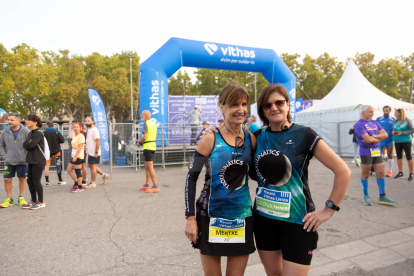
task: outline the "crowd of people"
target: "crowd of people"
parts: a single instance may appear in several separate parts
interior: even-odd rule
[[[372,120],[374,113],[374,108],[368,105],[364,105],[361,110],[361,118],[350,130],[349,134],[353,134],[354,152],[354,160],[352,161],[362,168],[361,181],[364,195],[363,204],[369,206],[373,206],[368,191],[368,179],[373,169],[377,177],[377,183],[379,191],[379,203],[386,205],[395,205],[397,202],[386,196],[385,189],[385,177],[391,177],[393,166],[393,150],[395,146],[397,158],[398,172],[394,177],[396,179],[403,177],[403,151],[407,160],[409,171],[408,182],[414,179],[413,173],[412,144],[412,137],[414,130],[411,120],[407,118],[404,109],[400,108],[395,109],[394,117],[389,116],[392,110],[390,106],[383,106],[383,116],[378,117],[376,120]],[[388,161],[388,171],[386,174],[384,160]],[[357,156],[357,151],[359,145],[360,162]]]
[[[191,144],[197,144],[185,182],[185,234],[194,248],[199,249],[202,265],[206,275],[221,275],[221,256],[227,256],[227,272],[232,275],[243,275],[250,255],[257,249],[267,275],[307,275],[319,238],[317,229],[337,212],[346,192],[351,175],[349,167],[324,141],[313,129],[294,123],[291,115],[289,95],[282,85],[269,85],[262,90],[259,96],[257,113],[263,123],[263,127],[258,125],[256,116],[251,116],[244,127],[248,111],[249,94],[243,86],[233,83],[225,86],[220,92],[218,104],[224,119],[215,127],[204,121],[201,135],[191,137]],[[8,117],[8,127],[0,134],[0,154],[5,160],[4,180],[7,198],[0,206],[7,207],[14,204],[12,193],[12,179],[17,174],[19,181],[19,203],[21,207],[34,210],[46,207],[41,179],[44,170],[46,186],[50,186],[49,167],[52,159],[56,159],[58,185],[67,184],[62,178],[61,145],[66,141],[50,120],[44,133],[39,130],[42,124],[38,115],[28,115],[25,120],[26,128],[22,126],[20,115],[11,112]],[[349,132],[353,134],[354,152],[354,161],[362,170],[363,205],[372,205],[368,190],[368,179],[372,167],[375,171],[380,204],[395,205],[396,201],[389,198],[385,192],[385,176],[392,176],[393,147],[395,146],[399,172],[394,178],[403,177],[403,150],[406,154],[410,174],[408,180],[413,180],[413,162],[411,154],[411,142],[414,128],[403,109],[395,109],[395,118],[390,117],[391,107],[385,106],[383,116],[373,120],[374,108],[366,104],[362,109],[361,118]],[[81,124],[77,122],[72,125],[74,133],[71,139],[71,160],[67,170],[74,183],[71,192],[75,193],[96,187],[97,174],[102,175],[104,184],[110,177],[97,166],[100,162],[100,136],[92,118],[88,116],[85,121],[88,131],[84,131]],[[146,181],[139,189],[148,193],[160,193],[152,160],[156,150],[157,125],[151,120],[151,113],[147,109],[139,115],[143,123],[142,135],[137,137],[136,146],[142,147],[145,161]],[[326,193],[326,201],[323,209],[317,211],[311,195],[308,168],[313,156],[334,173],[331,191]],[[196,183],[204,166],[205,170],[204,186],[196,199]],[[194,129],[201,119],[198,105],[189,115]],[[257,182],[254,202],[252,202],[249,189],[249,179]],[[27,179],[31,199],[28,204],[23,198]],[[91,182],[86,184],[86,156],[91,174]],[[389,172],[385,174],[384,158],[388,159]],[[360,158],[360,163],[357,157],[358,146]]]
[[[61,146],[65,141],[63,136],[54,126],[52,121],[46,121],[47,129],[43,132],[38,129],[43,126],[40,117],[34,114],[28,115],[25,119],[25,128],[21,123],[21,118],[19,114],[11,112],[8,116],[8,125],[0,135],[0,154],[4,160],[4,184],[7,197],[0,207],[6,208],[14,204],[12,192],[12,179],[17,175],[19,182],[19,192],[18,203],[22,208],[34,210],[46,207],[41,179],[44,171],[46,188],[50,186],[49,175],[49,170],[52,159],[55,159],[58,179],[57,185],[65,185],[66,183],[62,178],[62,151]],[[74,182],[71,192],[75,193],[84,191],[84,188],[89,189],[96,187],[96,177],[98,172],[102,176],[104,185],[107,182],[110,176],[102,171],[97,165],[100,161],[100,138],[98,129],[94,125],[94,120],[90,117],[85,118],[85,124],[88,128],[88,132],[82,131],[82,125],[78,122],[73,123],[72,127],[74,132],[74,136],[71,141],[72,150],[71,153],[71,160],[67,170]],[[91,182],[86,185],[86,174],[85,159],[88,154],[88,163],[91,173]],[[31,199],[28,203],[24,198],[24,193],[27,182],[30,191]]]

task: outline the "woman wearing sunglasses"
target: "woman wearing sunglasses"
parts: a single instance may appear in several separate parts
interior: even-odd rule
[[[396,179],[403,177],[403,162],[402,158],[404,149],[409,169],[409,174],[408,181],[413,181],[413,170],[414,164],[411,151],[412,147],[412,134],[414,133],[414,129],[411,121],[408,117],[407,119],[404,109],[396,109],[394,114],[397,120],[394,123],[392,140],[394,141],[397,155],[397,161],[399,172],[394,178]]]
[[[307,275],[310,267],[313,251],[317,247],[318,235],[316,231],[320,225],[332,217],[345,195],[351,172],[347,165],[343,162],[311,128],[292,123],[289,98],[286,89],[280,85],[270,85],[262,90],[258,100],[258,114],[266,127],[255,132],[257,146],[253,161],[254,167],[249,174],[258,181],[254,206],[254,227],[256,244],[262,262],[268,275]],[[317,211],[311,196],[308,178],[308,169],[309,161],[314,156],[335,174],[333,188],[323,209]]]
[[[224,118],[224,124],[219,128],[217,133],[209,133],[201,140],[196,149],[187,177],[185,189],[185,209],[186,221],[185,234],[192,243],[194,248],[200,249],[201,259],[205,275],[221,275],[221,256],[227,256],[227,275],[243,275],[246,267],[249,255],[255,251],[253,239],[253,220],[251,206],[251,199],[248,186],[248,173],[256,143],[254,136],[240,128],[246,117],[249,98],[249,94],[240,84],[227,84],[219,94],[219,106]],[[199,197],[196,202],[196,211],[194,206],[197,180],[204,165],[206,169],[204,186]]]

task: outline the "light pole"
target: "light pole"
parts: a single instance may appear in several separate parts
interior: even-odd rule
[[[126,56],[130,59],[130,79],[131,89],[130,93],[131,99],[131,121],[133,122],[133,93],[132,89],[133,91],[132,84],[132,59],[137,57],[131,54],[130,54]]]
[[[410,103],[414,102],[413,101],[413,85],[414,69],[414,65],[411,67],[412,71],[411,86],[410,92],[411,91],[410,99]]]

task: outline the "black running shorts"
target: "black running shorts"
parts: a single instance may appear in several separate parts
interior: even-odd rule
[[[375,157],[367,156],[361,156],[361,164],[364,165],[373,165],[383,163],[383,161],[384,161],[382,156]]]
[[[153,158],[155,151],[151,150],[145,150],[147,149],[143,150],[143,153],[145,162],[153,161]]]
[[[245,218],[245,243],[209,243],[209,237],[210,217],[204,216],[197,213],[196,218],[198,229],[198,237],[197,244],[192,243],[193,247],[200,250],[200,254],[211,256],[239,256],[248,255],[254,253],[256,249],[254,244],[253,235],[253,218],[252,216]]]
[[[84,159],[80,159],[78,158],[74,163],[72,158],[70,162],[70,163],[74,165],[82,165],[80,164],[84,163]]]
[[[304,225],[287,222],[275,219],[271,219],[260,215],[254,212],[254,232],[257,249],[265,251],[276,251],[281,250],[284,260],[303,265],[310,265],[313,256],[313,252],[317,247],[318,233],[313,231],[309,232],[303,229]]]

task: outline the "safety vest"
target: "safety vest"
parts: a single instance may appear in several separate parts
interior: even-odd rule
[[[151,150],[155,151],[156,149],[156,144],[157,128],[156,124],[152,121],[151,120],[147,120],[145,123],[147,124],[148,133],[147,134],[147,138],[144,142],[143,145],[143,149],[146,150]]]

